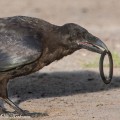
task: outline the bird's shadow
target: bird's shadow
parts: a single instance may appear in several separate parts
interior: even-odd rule
[[[97,92],[105,90],[107,90],[115,88],[120,88],[120,76],[114,76],[112,81],[111,84],[107,85],[104,84],[100,77],[99,73],[91,71],[75,71],[71,72],[60,72],[46,73],[42,73],[38,72],[34,74],[25,77],[15,78],[15,79],[10,81],[9,84],[8,89],[9,93],[9,97],[11,97],[18,96],[16,97],[20,98],[20,103],[29,99],[33,99],[45,97],[51,97],[64,96],[76,94],[86,93]]]

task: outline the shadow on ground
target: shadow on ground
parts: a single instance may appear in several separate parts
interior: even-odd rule
[[[13,97],[16,96],[20,98],[21,102],[30,99],[46,97],[50,97],[65,96],[69,95],[86,93],[95,92],[112,89],[115,88],[120,88],[120,76],[114,76],[112,83],[108,85],[105,85],[101,79],[99,73],[91,71],[76,71],[72,72],[62,72],[44,73],[37,73],[24,77],[17,78],[9,82],[9,97]]]

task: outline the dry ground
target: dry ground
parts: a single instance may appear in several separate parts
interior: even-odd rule
[[[20,107],[34,113],[35,112],[41,113],[40,117],[33,119],[48,120],[120,120],[120,68],[114,68],[114,77],[112,83],[109,85],[104,85],[100,78],[98,67],[92,69],[93,65],[91,68],[86,68],[85,64],[95,60],[96,58],[99,63],[99,55],[90,52],[85,50],[81,50],[76,52],[72,55],[65,58],[58,62],[54,62],[49,66],[36,73],[26,77],[17,78],[9,82],[9,95],[11,99],[19,103]],[[118,0],[69,0],[13,0],[0,0],[0,17],[12,16],[17,15],[25,15],[30,16],[37,17],[58,25],[61,25],[68,22],[73,22],[79,24],[84,27],[90,32],[95,35],[102,39],[113,53],[117,52],[118,57],[120,55],[119,50],[120,52],[120,27],[119,29],[120,23],[120,1]],[[118,60],[114,62],[118,62],[118,66],[119,64]],[[20,119],[25,119],[24,117]],[[107,73],[107,67],[106,70]]]

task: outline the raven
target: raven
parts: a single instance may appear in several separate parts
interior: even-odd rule
[[[71,54],[77,50],[79,50],[83,48],[86,49],[90,50],[90,51],[102,54],[104,48],[107,52],[109,50],[108,49],[106,45],[98,38],[89,33],[87,30],[80,26],[76,24],[72,23],[68,23],[61,26],[54,25],[41,19],[24,16],[16,16],[12,17],[0,18],[0,98],[5,102],[11,106],[18,114],[24,115],[24,111],[15,104],[8,98],[7,85],[7,84],[9,80],[19,76],[27,75],[29,74],[37,71],[48,65],[54,61],[63,58],[63,57]]]

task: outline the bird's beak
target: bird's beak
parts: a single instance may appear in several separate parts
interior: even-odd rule
[[[86,34],[88,35],[86,35],[84,40],[79,43],[82,47],[83,48],[87,49],[93,52],[96,52],[102,54],[103,50],[103,49],[107,51],[109,51],[106,45],[98,38],[89,33]]]

